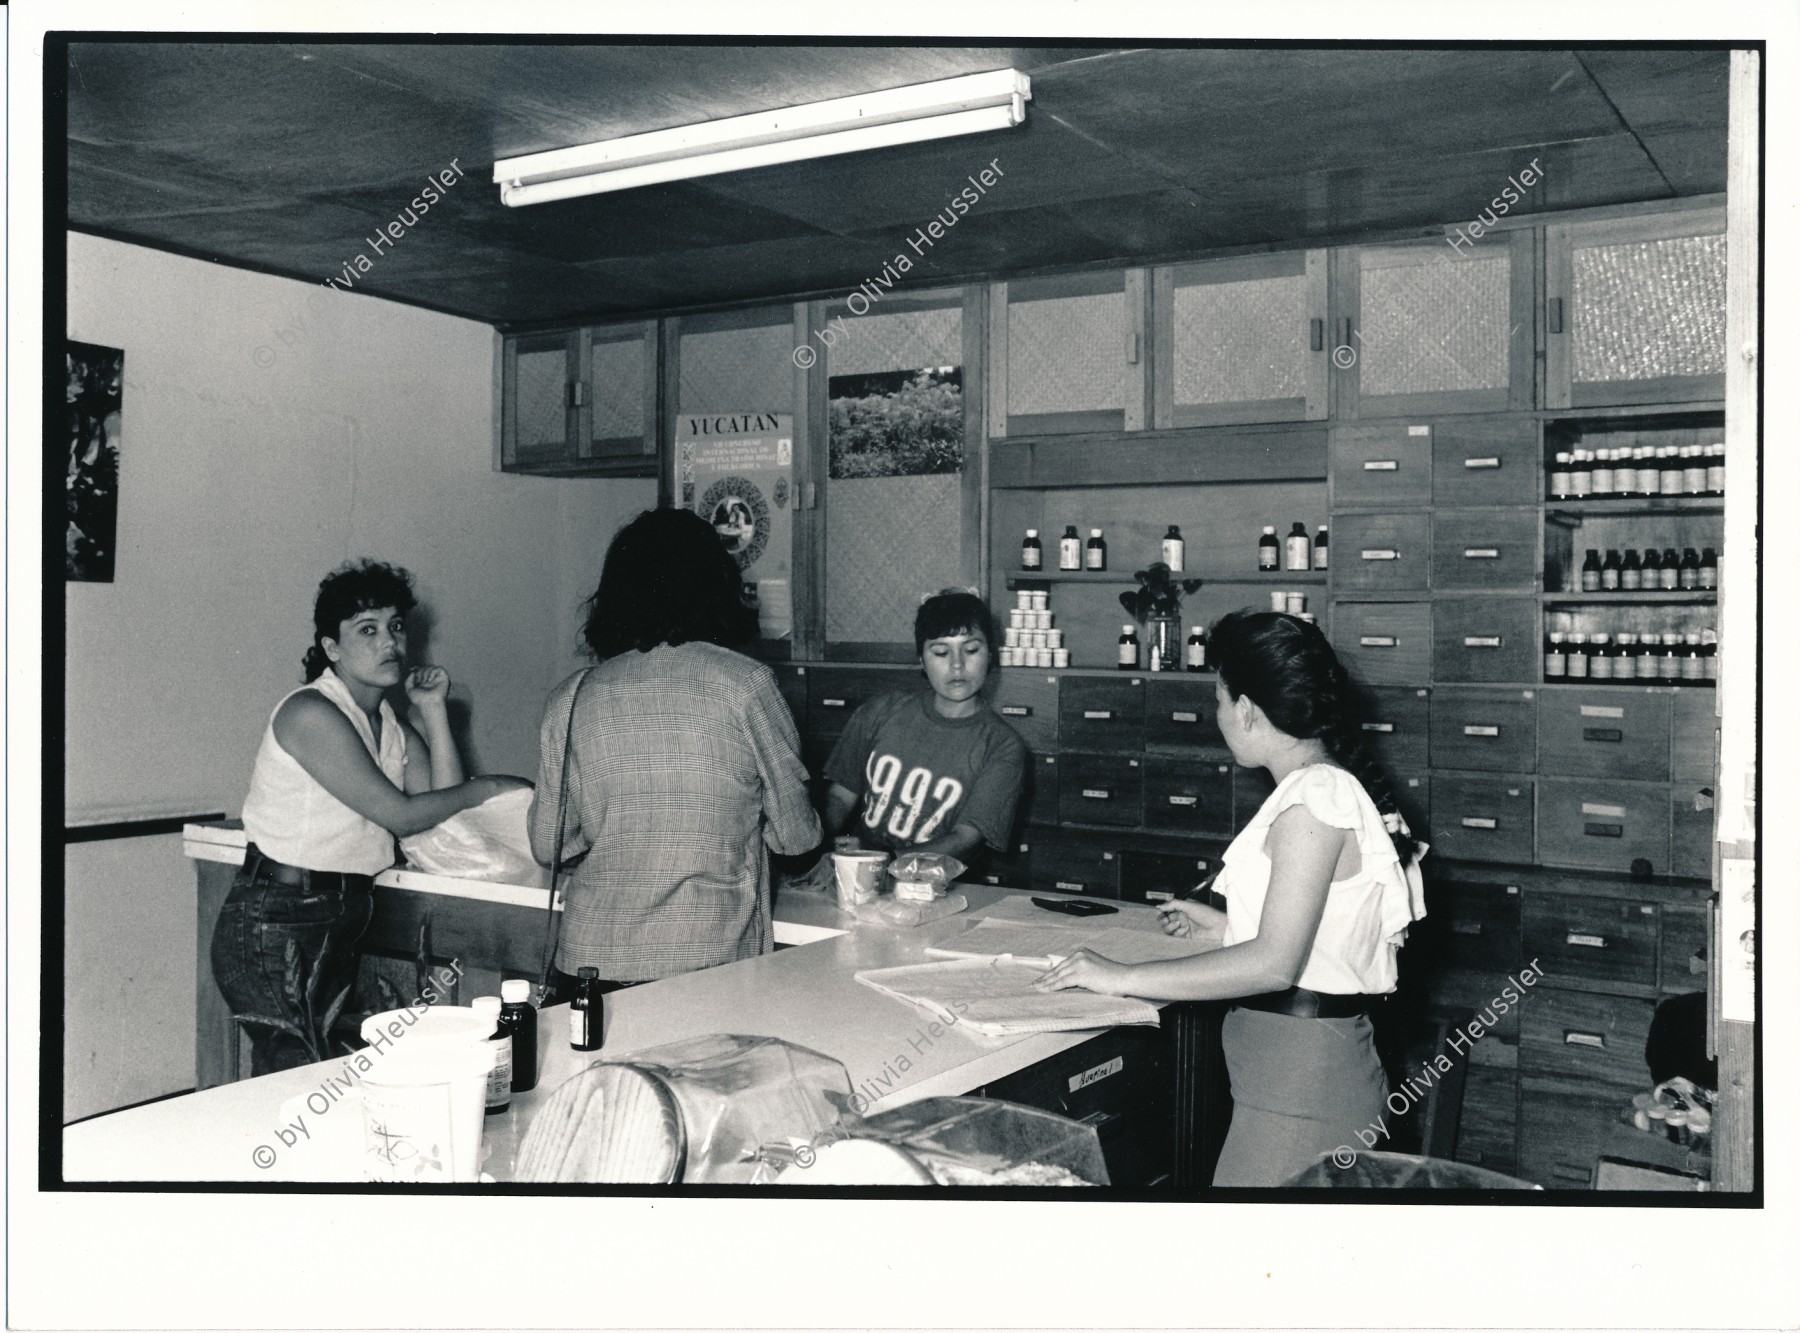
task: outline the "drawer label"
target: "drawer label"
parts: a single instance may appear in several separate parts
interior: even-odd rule
[[[1069,892],[1080,893],[1085,892],[1085,884],[1080,882],[1056,881],[1055,884],[1056,889]]]
[[[1451,927],[1451,932],[1471,936],[1480,936],[1483,932],[1483,926],[1481,922],[1453,921]]]
[[[1566,937],[1567,944],[1571,946],[1603,949],[1607,946],[1604,937],[1596,935],[1576,933],[1569,933]]]
[[[1464,817],[1460,821],[1462,827],[1474,829],[1497,830],[1498,824],[1497,819],[1489,817]]]
[[[1397,460],[1370,460],[1363,463],[1363,471],[1370,472],[1397,471]]]
[[[1580,808],[1582,814],[1604,817],[1617,818],[1626,818],[1628,813],[1625,807],[1599,803],[1583,802]]]
[[[1168,797],[1168,803],[1173,806],[1188,807],[1197,806],[1198,798],[1194,796],[1172,795]]]
[[[1473,724],[1463,726],[1463,732],[1464,736],[1483,737],[1498,737],[1501,733],[1500,726]]]
[[[1500,552],[1498,548],[1472,548],[1464,548],[1463,555],[1465,559],[1475,559],[1492,560],[1500,558]]]
[[[1031,715],[1032,710],[1029,706],[1015,705],[1002,705],[1000,712],[1005,716],[1027,717]]]
[[[1564,1039],[1566,1045],[1577,1045],[1604,1050],[1606,1046],[1604,1036],[1600,1034],[1570,1030],[1565,1032]]]
[[[1476,648],[1498,648],[1502,646],[1502,636],[1466,636],[1463,641],[1465,647]]]
[[[1364,561],[1394,561],[1398,559],[1398,550],[1384,548],[1364,549],[1359,553]]]
[[[821,705],[825,707],[841,708],[846,706],[847,700],[840,698],[821,698]]]
[[[1122,1071],[1124,1066],[1124,1061],[1122,1056],[1068,1078],[1068,1091],[1075,1092]]]
[[[1623,719],[1625,715],[1624,707],[1583,704],[1580,708],[1580,716],[1585,717],[1615,719]]]
[[[1466,469],[1499,469],[1501,465],[1501,459],[1497,457],[1465,457],[1464,465]]]
[[[1171,715],[1171,720],[1175,722],[1184,723],[1198,723],[1198,714],[1194,712],[1174,711]]]
[[[1366,732],[1370,732],[1388,734],[1394,732],[1394,724],[1382,722],[1365,722],[1361,724],[1361,729]]]
[[[1085,720],[1110,720],[1114,714],[1109,710],[1085,710],[1083,716]]]
[[[1365,635],[1360,638],[1359,645],[1365,647],[1396,647],[1396,640],[1393,636],[1379,635]]]
[[[1428,425],[1408,425],[1408,437],[1413,437],[1430,436],[1431,427]]]
[[[1102,800],[1110,799],[1110,794],[1108,790],[1102,789],[1083,789],[1081,793],[1083,797],[1091,799]]]

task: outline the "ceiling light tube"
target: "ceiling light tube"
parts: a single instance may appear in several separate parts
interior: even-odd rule
[[[675,128],[497,161],[493,175],[507,206],[520,206],[683,179],[1011,127],[1024,121],[1024,101],[1031,97],[1029,76],[1010,69]]]

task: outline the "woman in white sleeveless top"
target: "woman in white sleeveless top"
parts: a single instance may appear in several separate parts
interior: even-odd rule
[[[1215,1186],[1277,1186],[1341,1147],[1354,1156],[1357,1130],[1379,1121],[1389,1088],[1373,1042],[1370,1010],[1397,985],[1397,954],[1409,923],[1425,914],[1418,860],[1426,850],[1404,826],[1386,779],[1362,745],[1353,685],[1317,627],[1281,614],[1237,612],[1222,619],[1210,635],[1220,731],[1240,766],[1267,768],[1278,785],[1229,847],[1215,886],[1228,910],[1184,900],[1163,907],[1165,931],[1202,942],[1205,950],[1187,958],[1132,966],[1082,951],[1048,972],[1038,985],[1047,990],[1073,987],[1160,1000],[1235,1000],[1222,1031],[1235,1111],[1212,1181]]]
[[[465,779],[444,711],[450,678],[440,667],[407,670],[405,616],[415,604],[407,571],[365,560],[332,573],[320,585],[314,611],[314,641],[304,660],[306,684],[285,697],[272,714],[257,754],[243,816],[249,846],[212,936],[213,975],[230,1008],[252,1037],[252,1074],[259,1075],[325,1058],[330,1040],[328,1016],[339,1011],[356,975],[356,947],[372,912],[372,877],[395,862],[394,836],[419,832],[520,782],[514,778]],[[404,680],[414,725],[400,719],[384,696]]]

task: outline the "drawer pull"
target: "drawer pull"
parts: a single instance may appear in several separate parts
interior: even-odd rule
[[[1110,710],[1085,710],[1083,716],[1085,720],[1109,720],[1114,716]]]
[[[1592,705],[1585,704],[1580,706],[1580,716],[1585,717],[1615,719],[1623,719],[1625,715],[1624,707],[1616,706]]]
[[[1359,645],[1363,647],[1385,647],[1390,648],[1396,646],[1396,640],[1393,636],[1381,635],[1365,635],[1360,638]]]
[[[1461,826],[1472,829],[1497,830],[1498,826],[1497,819],[1489,817],[1463,817],[1460,821]]]
[[[1110,799],[1110,792],[1106,789],[1082,789],[1082,795],[1084,798],[1100,800],[1106,800]]]
[[[1179,723],[1197,723],[1199,719],[1197,713],[1184,711],[1173,711],[1171,715],[1171,721]]]
[[[1484,925],[1479,922],[1453,922],[1451,928],[1453,933],[1471,936],[1481,936],[1484,932]]]
[[[1005,716],[1026,717],[1032,715],[1032,710],[1029,706],[1017,705],[1001,705],[1000,713]]]
[[[1170,805],[1181,807],[1192,807],[1198,805],[1198,798],[1190,795],[1171,795],[1167,798]]]
[[[1464,460],[1464,467],[1471,470],[1484,469],[1498,469],[1502,466],[1500,457],[1471,457]]]
[[[1500,552],[1498,548],[1476,548],[1472,547],[1463,549],[1463,558],[1470,560],[1494,560],[1500,558]]]
[[[1361,726],[1362,731],[1386,734],[1391,734],[1394,730],[1394,724],[1382,722],[1363,722]]]
[[[1361,549],[1360,558],[1365,561],[1396,561],[1399,557],[1397,550],[1384,548]]]
[[[1080,882],[1055,881],[1055,888],[1062,891],[1078,893],[1085,893],[1085,884]]]
[[[1617,824],[1595,823],[1584,823],[1583,830],[1585,836],[1621,839],[1624,833],[1623,825]]]
[[[1474,648],[1491,648],[1496,649],[1501,647],[1503,642],[1502,636],[1465,636],[1463,643],[1465,647]]]
[[[1362,466],[1365,472],[1390,472],[1397,471],[1398,465],[1397,460],[1370,460],[1364,462]]]
[[[1559,1164],[1551,1165],[1550,1174],[1556,1178],[1586,1184],[1592,1181],[1592,1171],[1587,1168],[1569,1164]],[[1560,332],[1560,328],[1556,328],[1552,332]]]
[[[1606,945],[1606,939],[1602,936],[1570,932],[1566,937],[1566,943],[1571,946],[1604,949]]]
[[[835,708],[843,708],[847,706],[847,700],[840,698],[822,698],[820,702],[822,707]]]
[[[1584,741],[1604,743],[1621,743],[1623,739],[1623,733],[1621,729],[1611,728],[1591,728],[1582,729],[1582,736]]]
[[[1606,1050],[1606,1042],[1602,1034],[1584,1032],[1571,1030],[1566,1030],[1564,1037],[1565,1045],[1578,1045],[1602,1050]]]
[[[1464,736],[1483,737],[1499,737],[1501,733],[1501,727],[1494,725],[1470,724],[1463,727]]]
[[[1581,814],[1618,819],[1627,818],[1628,810],[1622,806],[1588,802],[1583,802],[1581,806]]]

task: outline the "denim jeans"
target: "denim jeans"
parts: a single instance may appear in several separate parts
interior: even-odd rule
[[[358,956],[356,946],[369,924],[373,908],[370,876],[302,871],[303,884],[280,883],[274,876],[292,877],[294,870],[264,858],[252,846],[228,893],[211,939],[211,959],[214,978],[233,1015],[280,1019],[314,1038],[258,1022],[241,1022],[252,1043],[252,1075],[257,1076],[310,1063],[331,1053],[314,1045],[329,1038],[317,1030],[331,1001],[356,980]]]

